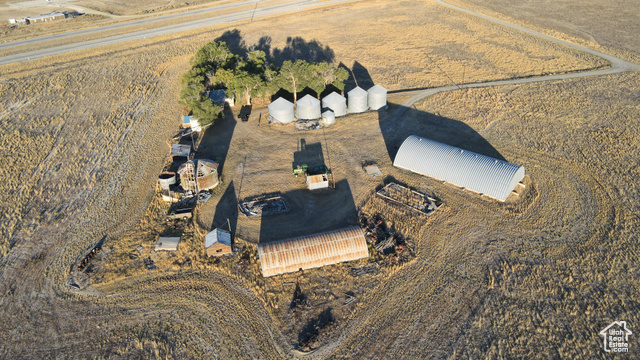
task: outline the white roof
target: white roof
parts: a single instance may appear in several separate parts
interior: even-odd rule
[[[348,96],[351,98],[352,97],[362,96],[366,97],[368,93],[367,92],[367,91],[363,89],[358,86],[358,87],[355,88],[348,92]]]
[[[179,243],[180,241],[180,237],[159,237],[155,247],[155,251],[176,251]]]
[[[525,175],[524,167],[455,147],[417,136],[413,135],[407,138],[400,147],[394,161],[394,166],[450,183],[499,200],[505,201],[511,192]]]
[[[274,101],[269,104],[268,107],[270,111],[279,110],[283,110],[292,109],[294,105],[293,103],[281,97]]]
[[[231,234],[227,231],[220,229],[214,229],[205,236],[205,249],[209,248],[216,243],[220,243],[231,247]]]
[[[381,94],[385,94],[387,93],[387,89],[377,84],[376,84],[368,90],[368,93]]]
[[[322,99],[325,102],[329,104],[338,103],[342,103],[346,102],[346,98],[343,96],[334,91]]]
[[[300,106],[310,106],[308,107],[315,106],[319,106],[320,102],[321,101],[312,96],[308,94],[303,97],[297,101],[297,105]]]

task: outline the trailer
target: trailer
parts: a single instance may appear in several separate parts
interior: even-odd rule
[[[403,206],[423,214],[430,215],[443,205],[443,203],[426,195],[395,183],[389,183],[383,188],[379,190],[376,194],[380,197],[389,202]]]

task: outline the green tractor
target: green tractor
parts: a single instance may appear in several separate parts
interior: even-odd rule
[[[301,165],[298,165],[297,168],[294,169],[292,173],[297,177],[299,176],[297,175],[305,175],[307,174],[308,166],[305,164]]]

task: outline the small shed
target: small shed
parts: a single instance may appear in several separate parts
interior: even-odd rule
[[[192,120],[195,118],[192,116],[183,116],[182,118],[181,127],[183,128],[187,128],[191,127]]]
[[[174,157],[181,157],[188,158],[190,154],[191,150],[191,146],[190,145],[182,144],[172,144],[171,152],[171,156]]]
[[[387,108],[387,89],[381,86],[376,84],[368,90],[368,105],[371,110],[379,110]]]
[[[296,113],[298,118],[304,120],[310,120],[317,119],[321,118],[321,101],[312,96],[307,94],[303,97],[297,101],[296,109]]]
[[[334,123],[335,121],[335,115],[333,111],[329,110],[328,110],[322,113],[322,121],[324,125],[329,125]]]
[[[308,175],[306,179],[307,181],[308,188],[311,190],[320,189],[329,187],[329,183],[328,178],[326,174],[319,174],[317,175]]]
[[[223,230],[218,228],[211,231],[205,237],[205,249],[208,256],[220,256],[230,254],[232,253],[231,240],[231,236],[230,232]]]
[[[294,110],[294,103],[290,102],[285,99],[280,97],[268,105],[269,115],[271,119],[274,123],[290,123],[295,121]]]
[[[209,91],[208,95],[212,102],[217,105],[222,107],[226,106],[230,107],[235,105],[235,100],[232,96],[231,98],[227,97],[226,93],[226,89],[215,89],[217,90]]]
[[[346,98],[334,91],[322,99],[322,107],[332,110],[336,117],[338,117],[346,115],[347,107],[346,102]]]
[[[368,93],[363,88],[357,87],[348,92],[348,109],[350,113],[360,113],[364,112],[368,110]]]
[[[155,249],[156,253],[158,251],[177,251],[178,246],[180,241],[180,237],[159,237],[156,243]]]

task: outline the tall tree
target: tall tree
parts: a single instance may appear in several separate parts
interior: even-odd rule
[[[311,81],[313,77],[313,70],[311,65],[307,62],[303,60],[296,60],[295,62],[287,61],[284,62],[278,74],[277,84],[281,86],[284,89],[292,93],[294,97],[294,103],[297,103],[297,95],[298,91],[302,90],[306,87],[311,85]]]

